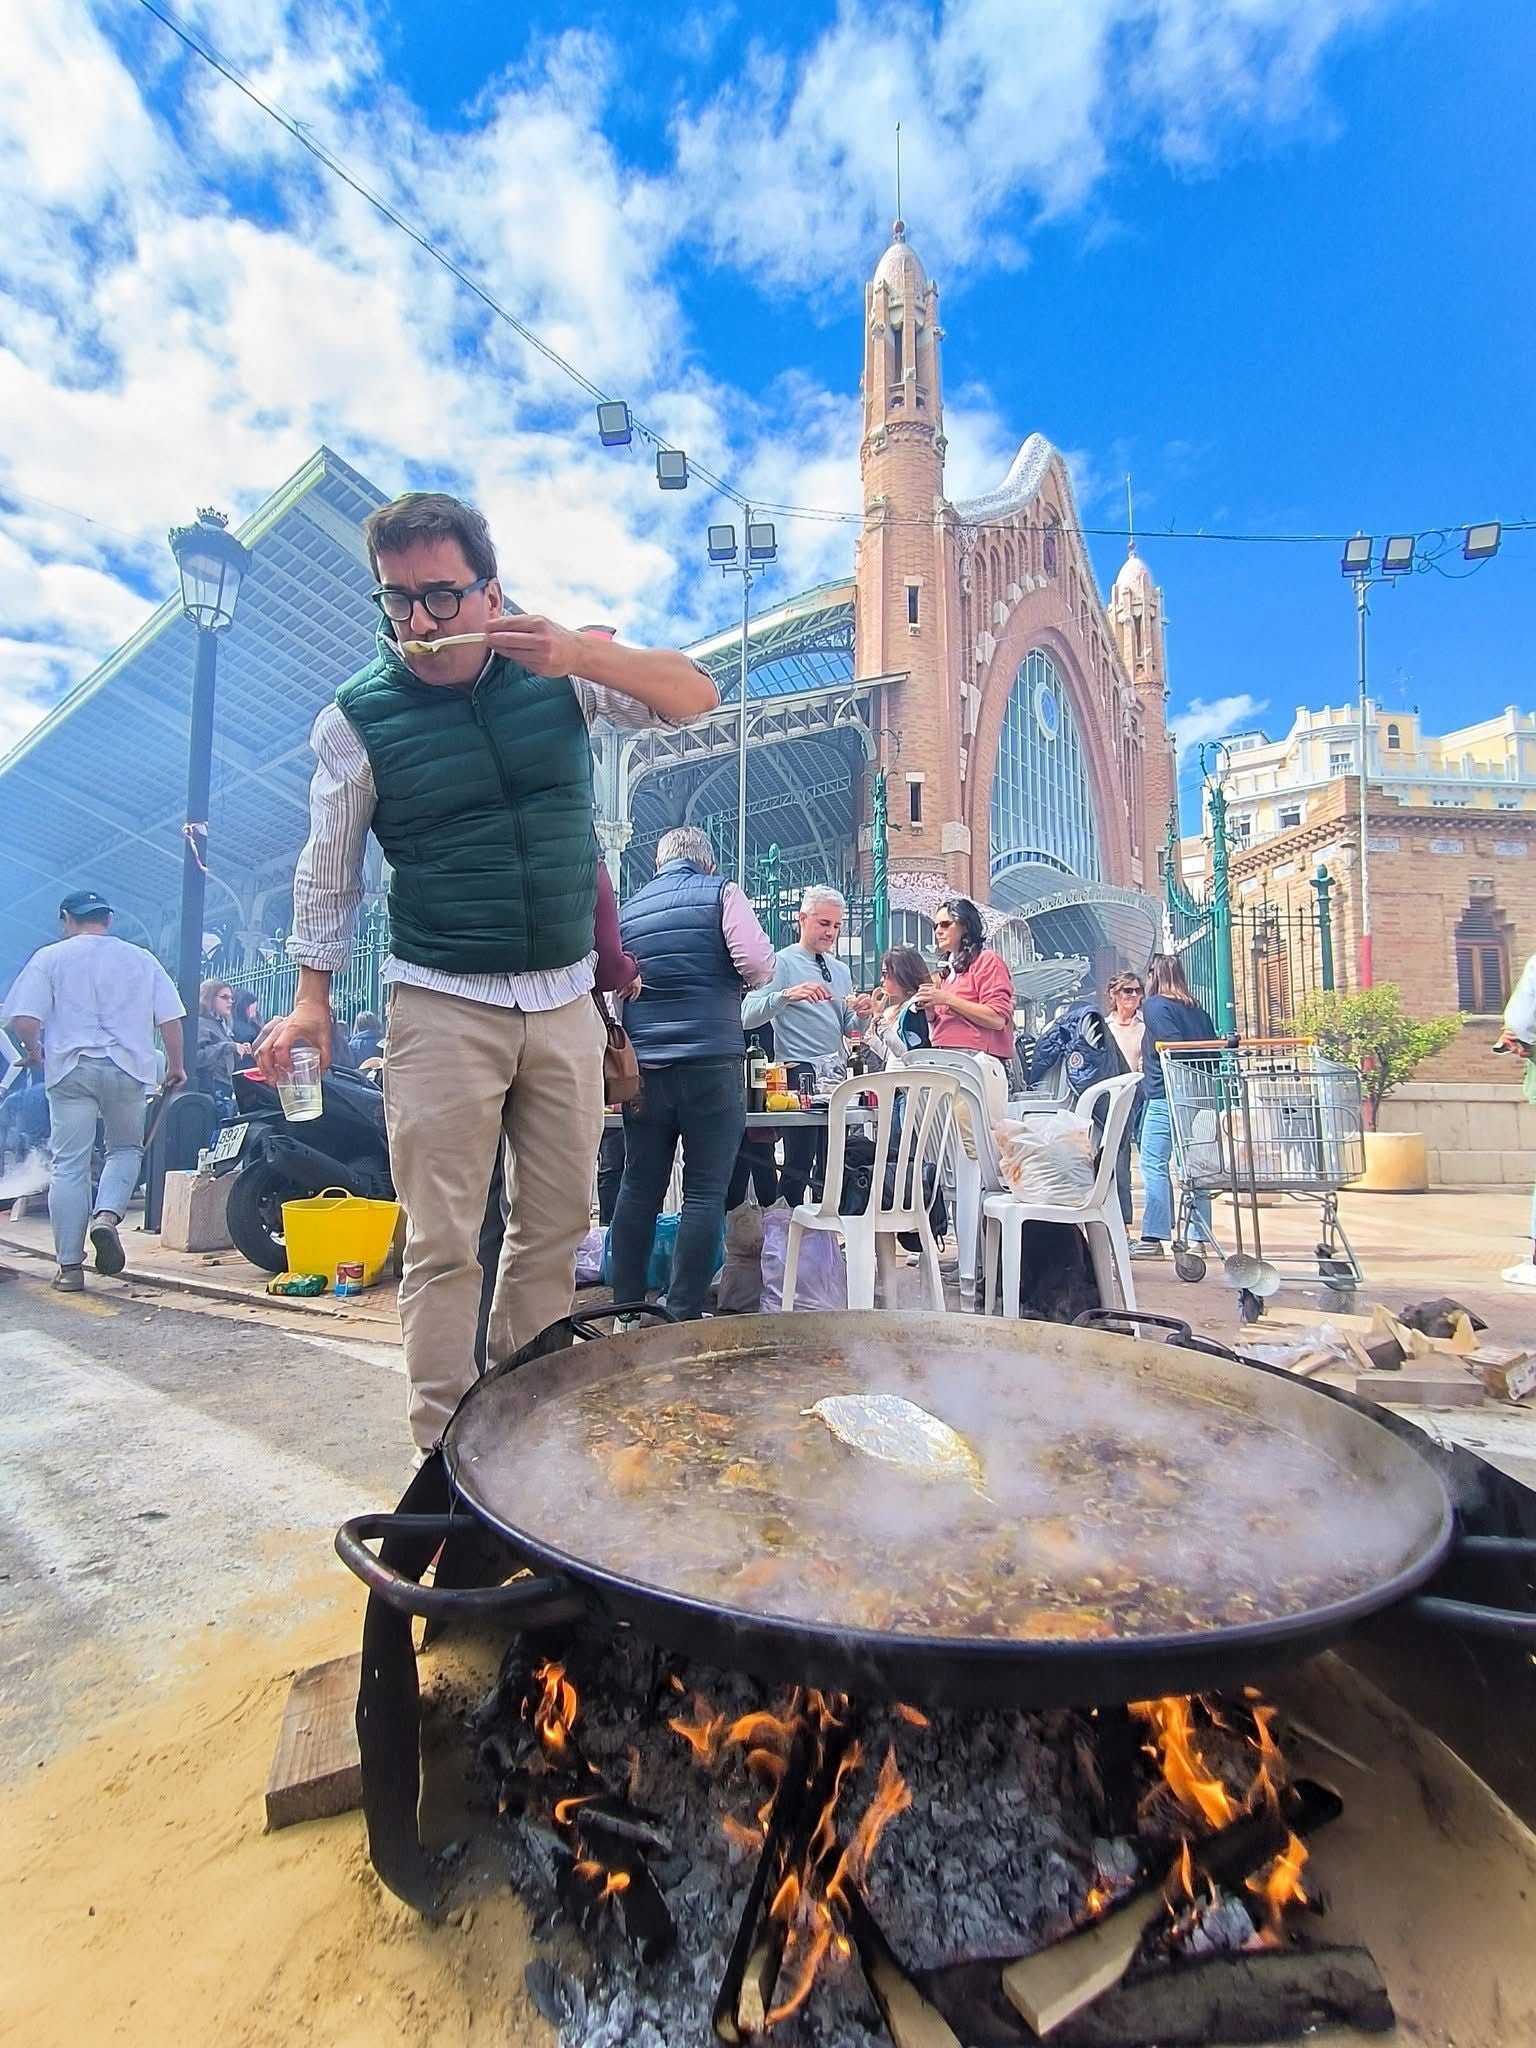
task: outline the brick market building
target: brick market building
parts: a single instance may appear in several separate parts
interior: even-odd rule
[[[1460,1082],[1507,1087],[1518,1080],[1507,1058],[1491,1052],[1510,989],[1536,945],[1536,780],[1526,788],[1517,776],[1450,775],[1442,772],[1427,785],[1373,774],[1367,785],[1369,878],[1374,982],[1398,984],[1411,1016],[1461,1015],[1461,1038],[1420,1071],[1425,1083]],[[1282,1027],[1287,994],[1299,979],[1284,950],[1305,929],[1316,904],[1319,869],[1329,877],[1335,979],[1341,990],[1357,986],[1360,951],[1359,780],[1349,773],[1310,786],[1303,799],[1283,788],[1263,795],[1288,822],[1277,830],[1234,835],[1229,868],[1235,925],[1234,967],[1241,1007]],[[1200,880],[1207,843],[1189,839],[1182,850],[1185,873]],[[1267,917],[1276,938],[1263,949],[1248,942]],[[1516,742],[1533,720],[1506,713]],[[1239,783],[1235,800],[1239,807],[1255,795]],[[1440,794],[1450,784],[1460,784],[1453,799]]]

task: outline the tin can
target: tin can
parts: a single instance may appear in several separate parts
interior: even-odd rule
[[[365,1270],[362,1262],[346,1262],[337,1264],[333,1293],[338,1297],[358,1295],[363,1291]]]

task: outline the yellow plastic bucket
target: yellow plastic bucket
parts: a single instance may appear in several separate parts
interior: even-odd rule
[[[399,1216],[398,1202],[359,1198],[337,1187],[316,1196],[282,1203],[282,1211],[288,1271],[293,1274],[324,1274],[333,1288],[339,1263],[361,1263],[364,1286],[376,1283],[389,1255]]]

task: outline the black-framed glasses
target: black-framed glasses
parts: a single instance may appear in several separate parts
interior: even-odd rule
[[[376,589],[372,595],[385,617],[397,623],[408,621],[416,604],[420,602],[432,618],[442,621],[450,620],[458,615],[464,598],[486,587],[491,578],[481,577],[462,587],[448,585],[436,586],[415,593],[389,586]]]
[[[819,953],[815,956],[821,977],[826,984],[830,986],[833,978],[825,957]]]

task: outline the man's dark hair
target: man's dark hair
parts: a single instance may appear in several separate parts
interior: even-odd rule
[[[371,567],[377,577],[379,552],[395,552],[422,540],[449,539],[458,543],[476,578],[491,578],[497,574],[497,561],[487,522],[478,510],[445,493],[414,492],[405,494],[369,515],[362,525]]]

